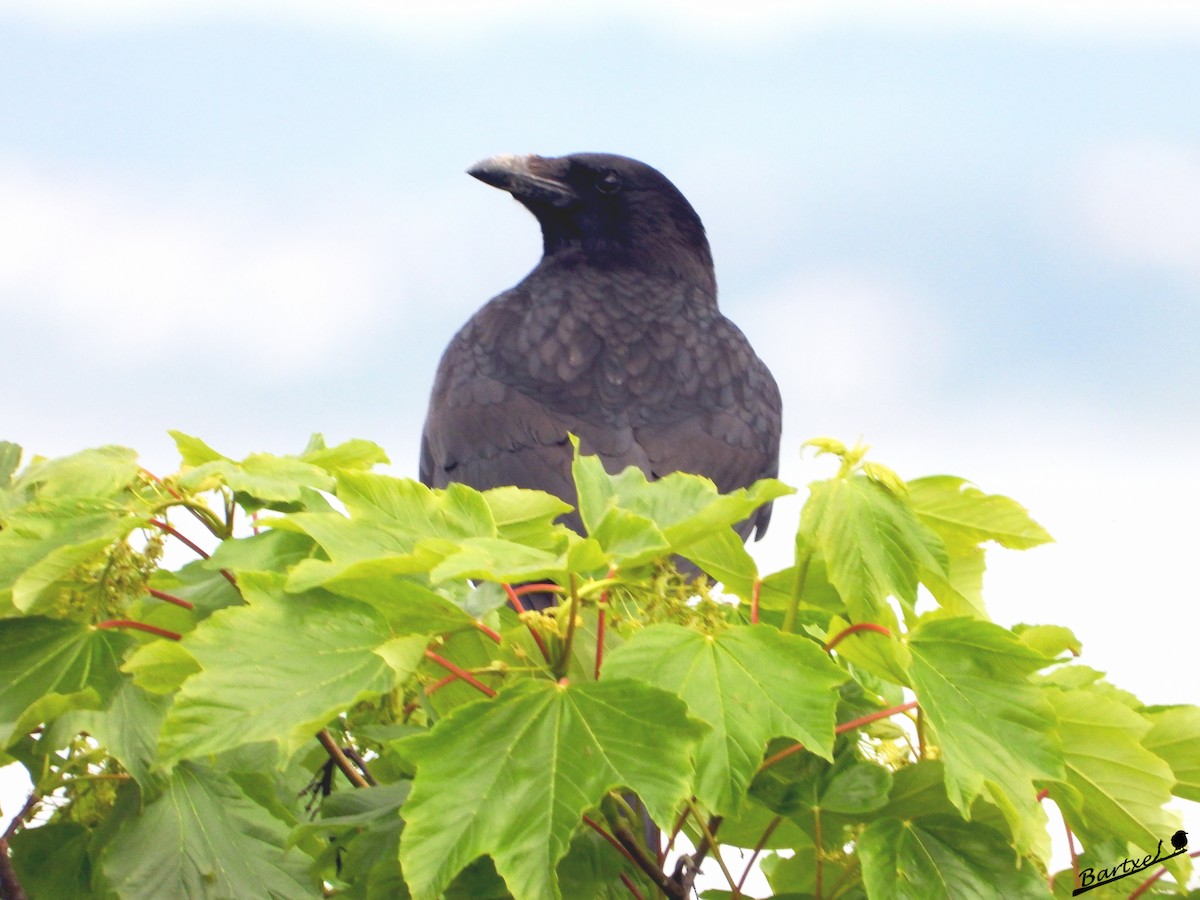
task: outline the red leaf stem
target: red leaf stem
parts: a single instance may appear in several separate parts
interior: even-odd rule
[[[552,583],[529,583],[520,586],[513,591],[518,595],[522,595],[537,592],[543,592],[558,593],[562,591],[559,585]]]
[[[173,640],[180,640],[182,635],[178,633],[136,621],[128,620],[109,620],[98,624],[94,627],[105,629],[128,628],[142,631]]]
[[[476,628],[493,640],[495,643],[500,644],[502,640],[501,636],[494,630],[480,622],[476,621],[475,624]]]
[[[148,587],[146,589],[149,594],[157,599],[176,605],[189,610],[193,610],[195,608],[194,604],[176,596]]]
[[[892,632],[884,626],[873,623],[860,623],[849,626],[824,645],[825,651],[830,651],[845,638],[854,633],[862,631],[870,631],[881,634],[888,637],[892,637]]]
[[[211,555],[205,551],[194,542],[181,533],[164,521],[157,519],[150,519],[148,523],[177,539],[204,559],[208,559]]]
[[[1147,892],[1153,884],[1167,872],[1166,866],[1160,866],[1152,875],[1129,895],[1129,900],[1135,900]],[[1187,854],[1192,858],[1200,857],[1200,851],[1194,851]]]
[[[497,693],[492,689],[478,680],[470,673],[436,653],[428,649],[424,652],[426,657],[445,668],[449,671],[489,697],[494,697]]]
[[[458,680],[458,676],[452,673],[433,683],[427,686],[424,690],[425,695],[429,696],[454,681]]]
[[[582,817],[583,822],[590,827],[615,848],[632,864],[638,865],[637,861],[629,851],[609,832],[590,817],[586,815]]]
[[[840,734],[858,727],[914,709],[919,706],[918,701],[913,701],[892,708],[875,712],[844,723],[835,728],[835,733]]]
[[[634,883],[627,873],[622,872],[619,877],[625,886],[637,900],[645,900],[644,896]]]
[[[839,725],[835,729],[835,734],[841,734],[852,729],[914,709],[919,705],[916,700],[908,703],[866,715]],[[775,754],[763,761],[758,770],[760,772],[797,753],[804,749],[804,745],[800,742]]]
[[[510,603],[518,614],[522,614],[526,611],[518,596],[517,592],[513,589],[511,585],[505,583],[502,585],[508,596]]]
[[[139,467],[139,470],[143,475],[157,484],[161,485],[176,499],[183,500],[182,495],[169,486],[164,483],[162,479],[144,467]]]
[[[751,624],[759,624],[760,602],[760,594],[762,582],[760,578],[756,578],[753,584],[751,602],[751,613],[750,618]]]
[[[518,592],[508,583],[501,584],[509,597],[509,601],[515,611],[520,615],[526,611],[518,596]],[[530,633],[547,663],[550,663],[550,654],[540,633],[531,625],[527,624]]]
[[[756,860],[764,848],[766,843],[770,838],[774,831],[782,821],[782,816],[775,816],[764,831],[755,847],[739,881],[736,886],[736,890],[739,895],[753,867]]]

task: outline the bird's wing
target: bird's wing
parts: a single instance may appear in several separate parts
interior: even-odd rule
[[[668,398],[666,404],[634,427],[634,440],[648,461],[648,471],[659,477],[673,471],[693,472],[710,478],[723,493],[751,485],[757,479],[777,476],[781,422],[781,400],[776,382],[735,325],[722,318],[694,338],[700,345],[691,349],[687,364],[670,365],[659,377],[664,379],[663,395]],[[767,504],[740,530],[744,539],[754,530],[760,538],[769,521],[771,509]]]
[[[611,473],[633,464],[655,478],[678,470],[704,475],[726,492],[777,473],[780,403],[777,385],[738,329],[717,313],[701,318],[667,310],[623,336],[614,330],[630,323],[627,313],[610,323],[561,313],[571,300],[558,298],[556,317],[530,314],[531,294],[520,286],[491,301],[452,339],[439,367],[422,442],[421,478],[436,488],[455,481],[483,489],[507,484],[543,490],[575,503],[568,432],[579,436],[583,452],[598,455]],[[753,529],[761,535],[771,515],[767,506],[740,530],[745,538]]]

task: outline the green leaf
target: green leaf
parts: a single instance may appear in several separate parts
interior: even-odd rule
[[[908,684],[911,658],[907,645],[897,636],[900,632],[899,625],[892,616],[885,615],[891,636],[868,630],[853,632],[845,635],[836,645],[833,652],[862,670],[897,685]],[[837,615],[830,619],[828,628],[829,640],[833,641],[853,626]]]
[[[863,760],[852,754],[848,754],[839,758],[822,789],[819,798],[820,810],[848,815],[860,815],[877,810],[886,805],[893,778],[890,770],[876,763]]]
[[[1009,549],[1026,549],[1053,541],[1052,537],[1030,517],[1026,509],[1011,499],[1001,495],[989,495],[972,486],[964,479],[953,476],[938,475],[908,481],[909,501],[921,519],[941,535],[948,545],[956,543],[977,544],[990,539]]]
[[[118,669],[123,653],[134,641],[129,636],[109,630],[102,631],[72,622],[33,617],[0,621],[0,683],[4,688],[0,693],[0,748],[7,747],[15,737],[72,709],[99,709],[111,702],[124,680]]]
[[[618,563],[636,565],[649,561],[651,528],[660,532],[670,552],[682,552],[693,542],[748,518],[759,507],[781,496],[794,493],[794,489],[774,479],[762,479],[750,487],[721,495],[709,479],[676,471],[651,482],[641,470],[632,466],[615,475],[606,473],[598,457],[580,455],[578,440],[571,438],[576,451],[572,469],[578,492],[580,515],[590,535],[595,536]],[[636,524],[647,533],[638,542],[647,546],[638,553],[618,549],[634,532]],[[610,519],[618,517],[619,524]]]
[[[986,620],[988,618],[982,595],[983,581],[986,563],[984,550],[974,546],[960,547],[950,546],[946,571],[937,571],[922,567],[919,579],[928,589],[940,606],[952,616],[971,616]]]
[[[553,527],[554,520],[573,509],[570,505],[559,498],[545,492],[528,490],[509,486],[494,488],[483,492],[482,496],[491,512],[498,536],[507,540],[548,549],[544,542],[548,535],[552,536],[561,530]]]
[[[1180,825],[1176,815],[1165,809],[1175,782],[1170,766],[1139,742],[1151,729],[1151,722],[1118,701],[1091,690],[1045,690],[1057,714],[1066,765],[1066,782],[1074,791],[1063,791],[1059,785],[1050,785],[1050,796],[1062,809],[1071,827],[1086,846],[1115,836],[1153,854],[1161,840],[1169,837]],[[1178,878],[1186,879],[1187,865],[1179,857],[1167,864]]]
[[[1021,852],[1045,855],[1045,818],[1036,801],[1035,780],[1058,780],[1064,776],[1061,746],[1055,733],[1055,715],[1042,690],[1030,682],[1030,675],[1051,662],[998,625],[970,618],[926,619],[909,633],[911,683],[921,705],[922,714],[935,731],[944,763],[948,796],[965,817],[976,797],[983,793],[1003,811]]]
[[[742,626],[710,636],[677,625],[665,624],[643,628],[605,660],[605,677],[637,679],[674,693],[687,702],[690,713],[713,726],[698,748],[696,796],[717,814],[736,812],[772,738],[789,736],[813,752],[831,760],[839,685],[849,677],[810,639],[783,633],[768,625]]]
[[[440,634],[474,627],[475,619],[448,599],[413,579],[390,575],[369,576],[364,573],[370,570],[370,563],[362,563],[323,582],[324,587],[334,593],[366,603],[378,611],[396,634]]]
[[[370,473],[343,472],[338,476],[337,495],[353,517],[389,526],[398,532],[418,538],[442,537],[449,540],[478,536],[495,537],[497,532],[490,507],[480,492],[460,484],[452,484],[443,490],[430,489],[417,481]]]
[[[707,574],[722,583],[725,593],[734,595],[748,604],[752,599],[758,574],[757,565],[741,539],[732,529],[722,529],[691,543],[683,554]]]
[[[1030,625],[1018,624],[1011,629],[1027,645],[1048,658],[1057,658],[1068,652],[1071,656],[1079,656],[1082,651],[1082,644],[1070,629],[1055,625]]]
[[[926,817],[915,821],[887,818],[871,823],[860,837],[857,847],[867,894],[874,900],[934,900],[966,897],[1002,900],[1019,897],[1047,897],[1048,893],[1043,876],[1029,860],[1018,865],[1004,836],[991,828],[952,817]]]
[[[8,441],[0,441],[0,490],[8,490],[11,486],[13,477],[19,466],[22,453],[21,445]]]
[[[61,824],[47,824],[17,832],[11,839],[12,861],[18,880],[28,897],[65,900],[90,896],[91,864],[88,854],[88,847],[91,831],[80,824],[69,822]]]
[[[115,510],[102,501],[85,499],[23,509],[14,513],[0,534],[0,600],[10,599],[25,614],[44,611],[57,599],[57,588],[70,586],[74,583],[68,577],[74,568],[95,556],[114,541],[128,534],[140,520]]]
[[[224,460],[231,461],[229,458],[218,452],[201,439],[177,430],[169,430],[168,434],[173,438],[184,466],[192,468],[201,466],[210,462]]]
[[[331,492],[335,483],[333,477],[319,467],[292,457],[263,454],[251,454],[239,463],[223,459],[209,462],[188,471],[179,478],[180,483],[185,489],[195,491],[208,489],[218,483],[228,486],[242,506],[251,512],[269,506],[299,504],[305,487]]]
[[[512,894],[518,897],[561,897],[554,873],[584,813],[596,807],[611,789],[626,788],[637,791],[656,822],[669,822],[678,803],[690,794],[689,754],[704,728],[687,717],[685,705],[671,694],[635,681],[610,680],[566,686],[527,680],[492,699],[460,707],[426,734],[408,740],[405,747],[418,766],[412,793],[405,807],[406,826],[401,842],[401,862],[410,890],[418,900],[438,896],[463,867],[482,854],[490,855]]]
[[[138,471],[136,451],[118,446],[104,446],[53,459],[36,458],[14,479],[13,488],[34,495],[39,503],[68,499],[86,499],[96,503],[116,499],[124,499],[128,488],[137,480]]]
[[[311,440],[309,446],[300,457],[302,461],[318,467],[332,474],[345,470],[367,470],[378,464],[386,464],[390,462],[383,448],[373,442],[360,439],[351,439],[333,447],[327,447],[322,436],[316,433]]]
[[[1172,792],[1181,798],[1200,802],[1200,707],[1185,705],[1145,711],[1145,715],[1153,725],[1142,741],[1144,747],[1167,762],[1172,770],[1177,782]]]
[[[155,794],[160,786],[157,773],[152,774],[157,762],[156,750],[158,734],[170,702],[168,698],[149,693],[135,685],[130,679],[126,679],[107,709],[99,711],[86,710],[69,714],[69,727],[74,732],[86,732],[96,739],[124,768],[140,785],[144,795]],[[156,641],[151,644],[173,644],[168,641]]]
[[[830,582],[844,601],[853,621],[878,621],[880,609],[890,595],[900,599],[910,611],[915,604],[918,579],[921,569],[945,573],[949,561],[941,539],[921,522],[904,500],[863,475],[814,483],[803,511],[800,530],[797,536],[798,559],[815,551],[825,560]]]
[[[125,822],[103,855],[102,867],[108,883],[118,896],[139,900],[151,897],[197,897],[311,898],[319,893],[306,874],[305,856],[285,853],[286,829],[280,822],[247,798],[232,780],[205,767],[184,763],[172,772],[160,797],[148,805],[135,819]]]
[[[79,567],[98,557],[116,540],[125,537],[140,521],[133,517],[110,518],[99,521],[92,520],[88,523],[97,525],[94,535],[81,541],[56,546],[22,572],[12,584],[12,604],[24,614],[52,612],[59,601],[62,590],[75,584],[74,574]],[[61,532],[51,540],[55,543],[71,534]],[[50,542],[39,542],[43,548]]]
[[[319,592],[288,596],[283,590],[281,575],[248,572],[239,582],[248,605],[218,611],[184,638],[182,643],[203,669],[185,681],[164,725],[159,748],[164,765],[262,740],[279,742],[288,757],[340,711],[359,701],[386,693],[412,673],[423,657],[424,637],[396,638],[378,613],[363,604]]]

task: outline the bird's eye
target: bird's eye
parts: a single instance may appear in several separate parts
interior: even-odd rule
[[[596,187],[597,191],[603,194],[614,194],[620,190],[622,186],[620,177],[612,171],[602,176],[596,183]]]

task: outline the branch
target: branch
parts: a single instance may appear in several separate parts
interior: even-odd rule
[[[613,833],[626,850],[628,855],[639,868],[643,870],[659,889],[669,897],[684,900],[688,894],[678,882],[667,876],[658,866],[656,860],[650,858],[646,850],[625,824],[617,821],[613,826]]]
[[[767,826],[755,847],[737,884],[734,896],[740,896],[743,887],[758,857],[773,833],[782,821],[782,816],[775,816]]]
[[[9,853],[9,842],[7,837],[0,839],[0,896],[6,900],[29,900],[27,895],[18,881]]]
[[[1153,875],[1152,875],[1129,895],[1129,900],[1135,900],[1147,892],[1153,884],[1167,872],[1166,866],[1160,866]],[[1200,851],[1194,851],[1188,854],[1190,858],[1195,858],[1200,857]]]
[[[696,822],[702,833],[703,837],[694,860],[695,868],[698,869],[707,853],[712,850],[719,866],[729,885],[736,893],[737,889],[737,884],[721,856],[715,834],[724,817],[713,815],[706,824],[702,815],[694,800],[688,799],[687,806],[689,811]]]
[[[328,730],[323,729],[317,733],[317,738],[335,764],[356,788],[364,788],[369,786],[369,782],[360,773],[342,751]]]

